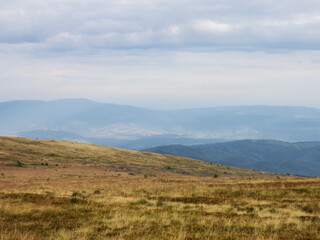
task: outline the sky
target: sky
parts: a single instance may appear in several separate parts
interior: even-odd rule
[[[131,105],[159,109],[165,109],[235,105],[291,105],[320,107],[320,0],[248,0],[244,1],[234,0],[151,0],[11,0],[0,2],[0,101],[23,99],[53,100],[63,98],[87,98],[96,101]]]

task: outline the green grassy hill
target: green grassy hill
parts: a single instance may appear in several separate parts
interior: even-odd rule
[[[213,164],[185,157],[173,156],[155,153],[151,153],[120,149],[102,146],[64,141],[39,140],[22,138],[8,137],[0,137],[0,164],[4,166],[35,168],[39,167],[56,168],[85,167],[102,168],[108,171],[139,173],[143,174],[145,173],[162,174],[166,173],[181,174],[199,176],[212,176],[223,175],[227,176],[234,175],[264,175],[268,173]]]

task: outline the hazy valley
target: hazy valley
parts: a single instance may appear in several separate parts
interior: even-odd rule
[[[82,99],[68,99],[55,101],[14,101],[0,103],[0,135],[11,135],[29,137],[81,141],[106,145],[111,144],[120,146],[123,142],[124,146],[129,140],[136,140],[148,138],[145,142],[152,142],[152,138],[158,139],[167,138],[162,143],[168,140],[177,144],[184,144],[186,139],[192,144],[204,143],[210,139],[214,141],[248,139],[271,139],[285,141],[320,141],[320,110],[315,108],[295,107],[249,106],[204,108],[173,110],[153,110],[121,105],[100,103]],[[131,144],[130,148],[136,147],[139,149],[161,145],[166,145],[157,143],[158,145],[148,146],[136,144]]]
[[[128,106],[100,103],[82,99],[67,99],[48,102],[42,101],[16,101],[0,103],[0,134],[6,135],[40,139],[65,140],[89,143],[126,149],[144,150],[149,151],[189,157],[220,164],[252,169],[311,176],[319,176],[320,162],[319,154],[320,142],[320,110],[314,108],[290,107],[250,106],[208,108],[173,110],[152,110]],[[262,141],[238,141],[243,139],[254,139]]]

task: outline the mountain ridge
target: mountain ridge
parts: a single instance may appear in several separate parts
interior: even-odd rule
[[[234,106],[203,108],[196,108],[173,110],[154,110],[130,106],[96,102],[85,99],[63,99],[54,101],[22,100],[4,102],[0,103],[0,135],[20,136],[29,131],[49,131],[47,138],[43,132],[41,136],[36,133],[28,137],[48,139],[53,130],[58,134],[63,132],[77,135],[78,137],[65,140],[87,141],[98,137],[100,144],[104,140],[113,139],[119,142],[118,146],[125,146],[126,142],[120,143],[123,140],[138,140],[144,138],[173,135],[169,143],[185,143],[177,138],[202,139],[225,139],[229,140],[250,139],[273,139],[292,142],[301,141],[320,141],[320,109],[307,107],[277,106]],[[160,145],[149,139],[139,149]],[[138,148],[139,144],[131,144],[129,148]],[[62,138],[64,134],[57,136]]]
[[[309,176],[316,176],[320,175],[320,141],[308,142],[298,142],[294,143],[272,140],[239,140],[220,143],[195,145],[191,146],[177,145],[160,146],[152,148],[146,149],[144,151],[175,155],[189,157],[215,163],[226,165],[258,170]]]

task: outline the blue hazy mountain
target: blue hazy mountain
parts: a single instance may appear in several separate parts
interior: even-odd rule
[[[221,139],[273,139],[285,141],[320,141],[320,110],[315,108],[295,107],[249,106],[221,107],[174,110],[154,110],[122,105],[100,103],[82,99],[66,99],[54,101],[14,101],[0,103],[0,135],[10,135],[49,139],[49,138],[72,140],[120,146],[125,146],[138,149],[167,144],[192,144],[221,141]]]
[[[238,140],[240,141],[235,141],[220,143],[189,146],[177,145],[173,145],[161,146],[148,149],[144,151],[166,154],[182,156],[230,166],[266,171],[281,173],[287,173],[308,176],[316,176],[320,175],[320,142],[306,142],[292,143],[270,140]]]
[[[62,131],[40,130],[31,131],[19,132],[19,137],[34,138],[40,139],[59,140],[65,140],[83,142],[114,147],[139,150],[152,147],[169,144],[180,144],[189,145],[211,143],[224,142],[227,140],[221,139],[213,139],[209,138],[202,139],[186,138],[175,135],[158,135],[147,137],[143,137],[136,139],[128,139],[106,138],[102,138],[84,137],[80,135],[73,133]]]

